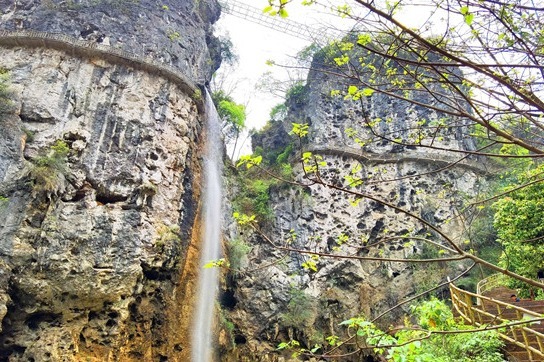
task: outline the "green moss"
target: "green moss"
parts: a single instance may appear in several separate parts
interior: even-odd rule
[[[179,225],[168,225],[161,223],[156,227],[157,238],[156,238],[154,245],[159,248],[164,248],[165,246],[177,243],[181,240],[180,233],[180,229]]]

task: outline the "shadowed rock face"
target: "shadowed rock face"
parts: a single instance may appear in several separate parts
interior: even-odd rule
[[[83,39],[98,43],[105,44],[142,56],[149,56],[156,60],[173,66],[179,69],[195,83],[205,83],[220,65],[219,44],[212,34],[211,25],[219,18],[220,10],[216,1],[166,1],[158,2],[146,0],[138,1],[123,0],[77,1],[53,1],[28,0],[24,1],[0,0],[0,29],[11,30],[31,30],[64,34],[77,39]]]
[[[14,97],[14,113],[0,116],[0,318],[0,360],[33,361],[188,361],[193,285],[196,271],[199,230],[196,219],[200,189],[200,161],[203,121],[193,94],[187,94],[187,87],[148,71],[94,57],[87,57],[56,49],[11,46],[0,49],[0,67],[9,71]],[[1,3],[3,28],[63,32],[72,36],[109,43],[135,53],[141,52],[177,67],[194,83],[204,83],[214,66],[206,46],[210,23],[217,18],[217,8],[204,5],[194,9],[192,1],[182,1],[164,8],[145,2],[128,5],[122,2],[97,4],[72,8],[39,1],[13,4]],[[54,148],[59,142],[67,148],[67,155],[54,164]],[[167,26],[178,29],[180,37],[173,40],[164,35]],[[152,44],[161,51],[145,51]],[[89,22],[97,26],[86,32]],[[176,51],[179,58],[167,57]],[[148,26],[152,20],[161,26]]]

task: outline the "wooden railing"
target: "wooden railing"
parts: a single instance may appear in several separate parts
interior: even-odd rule
[[[531,361],[544,361],[544,334],[534,329],[542,330],[541,324],[544,319],[542,314],[515,305],[490,298],[463,290],[450,283],[450,290],[452,303],[456,312],[471,325],[482,328],[502,325],[506,326],[497,330],[501,338],[507,342],[516,346],[525,351]],[[481,300],[479,304],[475,304],[477,300]],[[525,319],[526,323],[522,323]]]
[[[486,292],[496,288],[505,284],[505,277],[503,274],[497,273],[491,275],[484,279],[480,280],[477,284],[477,289],[476,293],[479,294],[483,294]]]
[[[366,162],[370,162],[383,164],[388,163],[411,162],[425,163],[438,165],[441,168],[459,167],[484,175],[492,174],[494,169],[493,164],[489,162],[483,163],[470,160],[463,158],[456,158],[451,156],[435,154],[400,153],[398,154],[386,153],[380,154],[365,152],[355,148],[347,146],[343,147],[327,146],[322,147],[310,147],[309,151],[319,154],[328,154],[338,156],[345,156],[353,159],[357,159]]]
[[[86,58],[91,58],[96,57],[112,63],[127,66],[153,74],[155,74],[175,83],[180,87],[182,91],[191,96],[201,111],[203,108],[202,93],[197,85],[178,69],[168,64],[161,63],[152,58],[131,53],[124,50],[107,45],[97,43],[73,38],[64,34],[43,32],[28,30],[10,31],[4,30],[0,30],[0,46],[12,47],[17,46],[31,48],[50,48],[66,52],[71,55]]]

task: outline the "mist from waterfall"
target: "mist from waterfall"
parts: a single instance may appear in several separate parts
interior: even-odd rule
[[[203,202],[203,216],[202,232],[203,242],[201,248],[201,255],[198,286],[198,295],[194,322],[192,346],[192,362],[208,362],[212,360],[213,351],[212,340],[212,325],[217,294],[219,271],[217,267],[203,268],[206,263],[221,258],[221,225],[222,217],[221,213],[222,199],[221,177],[222,169],[222,143],[220,135],[220,121],[219,117],[208,92],[206,92],[205,106],[206,114],[206,153],[204,157],[204,186],[202,194]]]

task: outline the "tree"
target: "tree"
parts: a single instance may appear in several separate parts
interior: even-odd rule
[[[212,94],[212,99],[216,107],[218,114],[222,121],[222,129],[227,139],[234,139],[234,143],[233,152],[230,159],[234,159],[234,153],[236,149],[240,133],[245,127],[246,114],[244,105],[235,103],[233,99],[223,91],[219,90]]]
[[[498,237],[504,248],[501,265],[506,268],[526,277],[536,277],[544,264],[544,226],[542,222],[544,215],[544,185],[542,181],[542,175],[544,171],[544,167],[541,165],[536,168],[519,175],[517,182],[505,188],[509,195],[500,199],[493,204],[495,210],[494,225],[498,232]],[[529,297],[529,287],[521,283],[513,281],[512,286],[522,288],[522,296]]]
[[[407,149],[426,149],[448,157],[446,166],[433,172],[438,173],[457,163],[470,159],[490,164],[493,159],[510,166],[521,161],[521,166],[534,168],[544,153],[542,131],[544,126],[543,75],[544,38],[542,34],[544,9],[526,1],[507,2],[495,1],[427,1],[429,16],[421,29],[415,30],[399,20],[400,10],[420,4],[414,1],[385,2],[354,0],[364,12],[359,16],[352,10],[343,6],[341,12],[357,21],[362,28],[318,52],[309,72],[335,74],[341,79],[330,90],[331,95],[360,105],[356,113],[365,132],[354,129],[345,132],[360,147],[356,152],[391,150],[398,146]],[[444,230],[442,226],[376,195],[360,186],[373,181],[354,168],[347,171],[342,182],[341,177],[331,180],[323,171],[326,165],[318,152],[308,150],[312,145],[312,139],[308,139],[308,124],[295,123],[292,132],[299,140],[299,157],[305,177],[292,182],[305,186],[317,184],[349,195],[354,203],[367,200],[407,216],[428,228],[433,237],[407,235],[406,240],[418,240],[439,247],[446,256],[421,260],[422,263],[466,259],[539,288],[544,285],[534,280],[536,275],[491,264],[468,250]],[[434,119],[419,119],[401,129],[388,127],[389,120],[372,113],[371,104],[379,97],[391,99],[434,113]],[[302,265],[310,271],[316,268],[316,260],[323,257],[402,262],[406,260],[375,256],[348,255],[295,247],[287,241],[269,239],[254,223],[249,222],[256,232],[275,249],[312,256]],[[489,195],[465,206],[464,212],[475,210],[482,204],[506,197],[535,205],[540,193],[530,188],[526,190],[532,197],[511,194],[516,190],[541,185],[542,180],[536,179],[495,195]],[[288,1],[270,2],[265,11],[286,16]],[[444,139],[453,134],[460,139],[466,138],[469,143],[448,144]],[[518,207],[505,203],[504,223]],[[431,33],[428,29],[442,18],[442,33]],[[258,166],[258,160],[248,156],[241,161],[250,167]],[[501,226],[507,232],[507,226],[495,221],[501,238]],[[374,244],[388,243],[388,237],[383,237]],[[414,178],[419,175],[400,175],[402,179]],[[302,1],[309,6],[316,1]],[[532,238],[541,238],[537,232]]]

